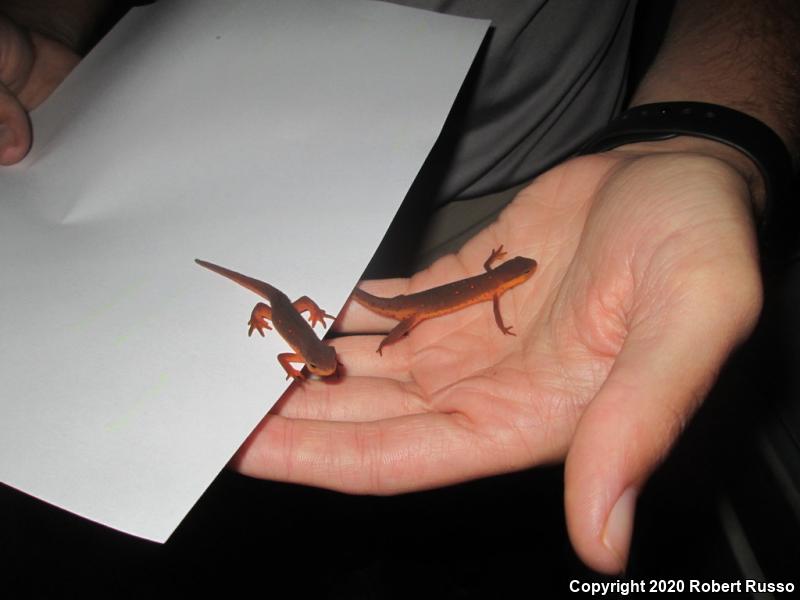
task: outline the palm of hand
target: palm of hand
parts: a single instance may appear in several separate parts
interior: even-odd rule
[[[457,254],[443,258],[408,280],[371,281],[365,288],[380,296],[414,292],[478,273],[491,249],[503,244],[509,254],[536,258],[540,267],[531,279],[501,297],[501,311],[517,335],[504,335],[498,329],[488,303],[420,323],[404,340],[375,353],[379,338],[365,335],[340,338],[335,341],[347,374],[338,385],[318,383],[292,388],[241,449],[235,464],[243,472],[351,491],[390,493],[445,484],[567,458],[567,517],[578,550],[591,562],[599,550],[607,515],[625,489],[638,489],[692,413],[713,375],[736,342],[752,328],[760,307],[760,285],[745,186],[731,170],[711,158],[613,153],[570,161],[540,177],[520,194],[495,223],[476,236]],[[387,330],[393,324],[351,303],[341,319],[344,331]],[[614,569],[613,559],[594,558],[595,568]]]

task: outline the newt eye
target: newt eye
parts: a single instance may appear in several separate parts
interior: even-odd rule
[[[313,369],[316,369],[317,367],[317,365],[313,363],[309,363],[309,367]]]

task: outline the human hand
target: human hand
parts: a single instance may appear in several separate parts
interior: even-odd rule
[[[9,165],[19,162],[27,153],[33,140],[28,113],[41,103],[59,84],[79,61],[79,56],[64,44],[34,31],[25,30],[0,13],[0,165]]]
[[[522,191],[496,222],[477,235],[458,254],[445,257],[409,279],[363,282],[365,290],[382,297],[414,292],[478,273],[491,250],[503,244],[508,253],[537,259],[539,269],[529,281],[504,293],[500,302],[504,322],[515,327],[516,337],[500,334],[489,302],[421,323],[406,338],[375,353],[381,337],[367,334],[333,340],[347,374],[337,383],[313,382],[292,386],[245,443],[233,461],[234,468],[249,475],[361,493],[387,494],[428,488],[566,459],[565,500],[569,534],[578,553],[591,568],[610,573],[621,570],[626,562],[637,494],[698,406],[732,348],[751,331],[761,308],[761,288],[748,189],[739,173],[725,162],[701,154],[618,151],[574,159],[544,174]],[[345,332],[387,331],[395,324],[351,302],[337,324]]]

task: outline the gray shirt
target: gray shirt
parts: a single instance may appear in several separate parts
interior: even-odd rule
[[[429,162],[438,162],[442,173],[435,199],[438,203],[455,198],[470,198],[502,190],[526,181],[570,155],[589,134],[603,126],[619,110],[624,99],[627,61],[636,0],[392,0],[396,3],[464,16],[491,19],[493,26],[454,108],[443,135]]]

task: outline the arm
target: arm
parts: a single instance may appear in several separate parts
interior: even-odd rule
[[[630,107],[657,102],[688,100],[718,104],[735,109],[761,120],[778,134],[789,149],[796,168],[800,154],[800,64],[800,5],[790,0],[768,0],[763,2],[706,0],[690,1],[682,0],[677,3],[662,48],[631,99]],[[754,164],[745,156],[730,147],[708,140],[685,137],[641,146],[647,150],[696,152],[722,160],[739,172],[748,181],[754,206],[758,211],[763,205],[763,182]]]
[[[579,554],[594,568],[613,571],[614,560],[603,552],[610,548],[623,565],[628,551],[637,491],[696,408],[731,349],[753,327],[761,306],[761,288],[752,214],[758,215],[764,205],[764,182],[754,164],[743,153],[723,144],[695,137],[680,137],[665,141],[630,144],[607,154],[639,158],[643,170],[649,155],[661,155],[663,162],[651,162],[653,176],[673,167],[674,191],[679,194],[687,175],[699,171],[698,188],[713,191],[683,205],[669,195],[669,205],[651,210],[663,210],[662,219],[674,219],[674,227],[663,231],[664,240],[650,255],[657,256],[664,274],[659,283],[670,289],[680,288],[680,279],[694,278],[693,289],[682,290],[697,297],[662,343],[647,348],[645,326],[640,340],[633,328],[625,344],[632,350],[640,347],[642,361],[622,354],[578,430],[567,458],[566,503],[570,534]],[[785,0],[756,1],[682,0],[677,3],[664,43],[632,98],[631,105],[684,100],[715,103],[744,112],[764,122],[781,137],[798,165],[800,132],[800,89],[797,83],[800,58],[800,5]],[[692,327],[701,332],[703,319],[716,309],[724,313],[704,340],[691,335]],[[657,398],[658,402],[637,404],[625,398],[625,388]],[[709,242],[720,247],[706,270],[699,260]],[[696,225],[703,234],[694,238],[680,231]],[[693,356],[690,348],[694,342],[705,350]],[[684,223],[678,218],[681,210],[692,216]],[[670,234],[681,240],[679,244],[667,244]],[[657,389],[665,384],[671,386],[666,396]],[[611,411],[618,415],[618,422],[608,423]],[[702,227],[715,220],[727,226]],[[686,258],[696,251],[694,265]]]

